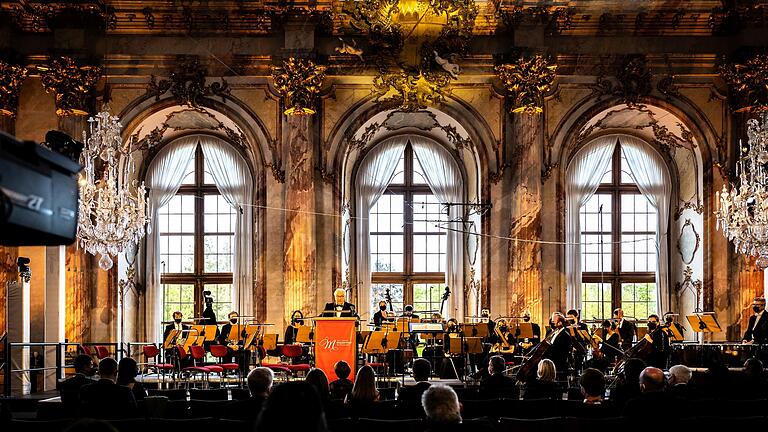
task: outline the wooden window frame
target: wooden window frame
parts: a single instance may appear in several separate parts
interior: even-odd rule
[[[414,298],[414,284],[445,284],[446,272],[413,272],[414,265],[413,242],[414,235],[424,234],[437,235],[447,235],[444,231],[440,233],[430,232],[426,233],[414,232],[414,213],[412,205],[414,195],[434,195],[427,184],[413,184],[415,156],[409,141],[404,150],[404,179],[402,184],[390,184],[383,194],[403,195],[403,217],[404,227],[403,232],[387,232],[381,231],[371,232],[372,235],[403,235],[403,272],[371,272],[371,284],[403,284],[403,305],[412,305]]]
[[[635,235],[656,235],[656,232],[638,231],[621,231],[621,195],[642,194],[636,184],[621,183],[621,145],[617,142],[612,158],[612,178],[610,183],[600,184],[595,194],[610,195],[612,206],[610,238],[612,243],[605,246],[611,248],[611,268],[602,272],[582,272],[582,283],[599,283],[611,284],[611,311],[621,307],[621,288],[623,283],[656,283],[656,277],[655,272],[621,272],[621,242],[622,234]],[[595,231],[583,231],[579,234],[590,234],[599,235],[602,233]],[[642,320],[647,317],[635,317]],[[582,307],[583,300],[578,307]],[[603,255],[599,255],[601,260]]]
[[[206,273],[204,268],[205,262],[204,246],[205,234],[204,218],[205,204],[205,196],[221,195],[217,187],[211,184],[205,184],[204,177],[204,155],[201,146],[198,142],[194,153],[195,175],[195,184],[185,184],[180,186],[177,195],[191,195],[195,197],[194,204],[194,246],[193,273],[161,273],[160,285],[173,284],[194,285],[194,315],[198,317],[202,315],[204,307],[202,294],[206,284],[233,284],[233,273]]]

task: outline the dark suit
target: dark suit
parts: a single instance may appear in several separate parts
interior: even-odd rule
[[[663,425],[667,421],[678,419],[687,412],[687,402],[665,392],[655,392],[653,393],[642,393],[638,396],[627,401],[622,412],[622,416],[639,423],[643,426],[652,425]]]
[[[562,398],[562,391],[555,381],[543,381],[536,379],[526,383],[524,388],[523,399],[527,400],[538,399],[553,399],[558,400]]]
[[[350,303],[345,301],[341,307],[341,311],[340,317],[356,317],[357,313],[354,305]],[[323,317],[336,317],[336,302],[331,302],[326,304],[323,311],[321,315]]]
[[[395,319],[386,317],[386,311],[378,311],[374,314],[373,321],[376,330],[380,330],[381,329],[384,322],[393,322],[394,320]]]
[[[291,325],[289,325],[286,329],[284,335],[284,343],[289,345],[295,343],[296,338],[298,331],[298,327]]]
[[[353,382],[348,379],[337,379],[329,384],[329,387],[331,399],[338,400],[345,400],[349,393],[351,393],[353,386]]]
[[[556,370],[558,374],[567,372],[568,368],[568,358],[572,348],[572,339],[567,330],[568,329],[562,329],[553,340],[544,357],[553,361],[556,367]]]
[[[517,399],[518,395],[518,391],[515,380],[500,373],[496,373],[482,380],[480,387],[480,392],[484,398],[508,398]]]
[[[637,331],[636,325],[625,318],[617,330],[622,339],[621,343],[621,347],[625,350],[633,346],[633,339]]]
[[[166,340],[171,331],[175,329],[175,323],[171,323],[166,326],[164,330],[163,338],[163,342]],[[183,330],[188,330],[191,328],[187,325],[182,323],[181,328]]]
[[[127,387],[118,385],[110,379],[100,379],[99,381],[82,387],[80,391],[80,402],[82,415],[89,417],[110,419],[130,417],[136,415],[137,404],[132,391]]]
[[[658,328],[649,333],[653,341],[652,346],[653,346],[653,350],[649,356],[647,361],[647,365],[662,369],[666,369],[667,359],[670,347],[668,335],[660,328]]]
[[[764,311],[761,316],[755,327],[755,321],[756,315],[751,316],[745,334],[744,332],[743,340],[752,341],[756,344],[763,344],[768,343],[768,314]]]
[[[94,383],[95,381],[87,377],[83,373],[79,373],[63,381],[58,384],[58,389],[60,393],[62,404],[69,409],[76,410],[79,404],[79,394],[81,387]]]
[[[431,385],[428,381],[417,382],[417,383],[413,385],[405,386],[401,387],[398,392],[398,401],[420,403],[422,395]]]

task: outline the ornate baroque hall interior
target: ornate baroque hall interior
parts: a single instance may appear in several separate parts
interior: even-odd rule
[[[271,369],[277,394],[319,371],[334,390],[340,360],[347,361],[356,389],[372,367],[382,415],[338,413],[355,403],[335,405],[320,391],[326,418],[317,430],[339,431],[401,427],[375,421],[399,419],[406,430],[443,429],[419,395],[413,412],[401,399],[419,378],[419,358],[428,360],[435,398],[446,383],[463,403],[464,425],[477,416],[491,419],[467,430],[532,430],[517,420],[538,409],[525,405],[550,358],[563,400],[589,401],[588,366],[601,371],[604,402],[617,410],[590,424],[564,404],[534,429],[619,427],[628,415],[617,402],[633,357],[644,360],[641,379],[652,380],[657,366],[668,389],[681,382],[671,366],[683,365],[710,390],[715,364],[747,375],[749,359],[768,360],[768,316],[763,317],[768,234],[768,2],[732,0],[486,0],[154,0],[0,1],[0,376],[2,422],[16,428],[63,429],[88,408],[88,390],[78,390],[68,406],[65,381],[78,374],[74,363],[88,355],[103,382],[114,359],[120,362],[119,384],[127,358],[149,396],[183,395],[185,414],[157,414],[156,399],[140,400],[141,421],[111,420],[117,431],[175,426],[161,421],[208,418],[182,427],[217,427],[223,408],[194,404],[217,393],[232,405],[251,383],[251,370]],[[494,373],[516,378],[514,392],[485,397],[484,382]],[[268,398],[260,416],[258,430],[270,429]],[[234,427],[246,427],[257,418],[231,417]],[[568,335],[568,349],[559,353],[560,334]],[[503,356],[502,366],[492,367],[494,354]],[[749,415],[765,416],[764,404]]]

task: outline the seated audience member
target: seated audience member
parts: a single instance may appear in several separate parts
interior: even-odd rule
[[[70,410],[77,410],[79,403],[79,390],[84,386],[95,382],[92,378],[96,371],[94,367],[93,360],[89,355],[81,354],[74,359],[73,366],[75,371],[75,375],[59,383],[58,388],[60,393],[62,404]]]
[[[619,376],[616,386],[610,393],[610,400],[613,406],[620,411],[628,400],[637,397],[640,393],[640,387],[639,378],[642,371],[646,368],[646,364],[642,359],[634,358],[629,358],[624,364],[624,369]]]
[[[353,387],[352,381],[348,379],[351,372],[351,368],[347,362],[342,360],[335,364],[334,368],[334,372],[337,378],[337,379],[329,384],[330,395],[332,400],[345,400]]]
[[[555,381],[556,373],[555,363],[549,359],[544,359],[539,362],[537,369],[537,379],[526,383],[524,388],[523,399],[562,399],[562,393]]]
[[[289,429],[294,431],[311,432],[328,432],[324,409],[315,389],[310,383],[299,381],[292,381],[276,386],[268,397],[256,422],[256,431],[274,431],[287,430],[285,425],[290,425]]]
[[[580,378],[580,389],[584,399],[584,404],[593,405],[602,404],[605,390],[605,377],[599,370],[592,368],[587,368],[582,374]]]
[[[692,375],[691,369],[684,365],[674,365],[669,370],[669,376],[667,384],[667,391],[670,395],[684,399],[691,399],[695,397],[695,393],[691,390],[691,386],[689,385]]]
[[[646,423],[665,424],[660,422],[678,419],[682,414],[686,412],[685,402],[681,399],[675,397],[665,393],[665,377],[662,370],[654,367],[647,367],[641,373],[639,379],[640,395],[628,401],[624,406],[622,413],[623,417]]]
[[[88,418],[84,418],[76,421],[64,430],[64,432],[118,432],[118,430],[107,421]]]
[[[330,396],[328,380],[324,372],[320,369],[315,368],[310,371],[306,376],[305,381],[311,384],[316,390],[324,407],[327,408],[330,400],[329,396]]]
[[[484,398],[502,398],[504,397],[517,399],[517,388],[515,380],[508,376],[504,375],[506,365],[504,357],[496,354],[489,359],[488,370],[489,376],[481,381],[480,388],[480,392]]]
[[[130,417],[136,414],[137,403],[130,388],[121,386],[116,383],[118,364],[112,357],[106,357],[99,362],[98,369],[100,379],[94,383],[82,387],[80,391],[80,398],[81,414],[86,417],[110,419]]]
[[[129,357],[125,357],[119,361],[118,367],[117,384],[119,385],[128,387],[132,392],[136,401],[144,400],[147,395],[147,393],[142,383],[136,381],[135,379],[139,372],[137,362],[133,359]]]
[[[470,424],[463,422],[461,414],[461,406],[456,393],[451,387],[443,384],[432,384],[422,395],[421,402],[428,424],[426,432],[443,432],[464,431],[481,432],[494,430],[491,427],[483,422],[474,421]]]
[[[697,387],[705,397],[712,398],[721,398],[726,394],[730,393],[734,390],[735,384],[732,379],[733,378],[720,352],[711,352],[706,359],[707,366],[707,370],[704,374],[702,381]]]
[[[358,370],[352,390],[347,398],[345,402],[349,407],[353,417],[357,417],[366,416],[369,411],[373,408],[374,404],[379,398],[379,394],[376,387],[375,374],[372,368],[368,365],[365,365]]]
[[[223,417],[228,419],[247,420],[252,421],[256,419],[269,395],[273,385],[274,375],[271,369],[264,367],[257,367],[250,371],[247,377],[247,383],[250,394],[250,399],[233,401],[228,404],[226,408],[226,413]]]
[[[429,361],[423,358],[414,359],[412,370],[413,368],[413,377],[417,384],[400,387],[398,391],[398,401],[420,403],[423,392],[430,387],[430,383],[428,382],[431,371],[431,365]]]
[[[741,387],[741,392],[737,395],[739,399],[764,399],[768,394],[768,383],[764,375],[763,364],[758,358],[750,358],[744,362],[744,383]]]

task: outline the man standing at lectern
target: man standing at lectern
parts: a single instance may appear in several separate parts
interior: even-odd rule
[[[768,343],[768,317],[765,312],[766,300],[762,297],[757,297],[753,299],[752,308],[755,314],[750,317],[747,329],[744,335],[743,339],[743,343],[764,344]]]
[[[327,303],[321,316],[324,317],[356,317],[357,315],[355,305],[346,301],[346,290],[339,288],[334,291],[334,302]]]

